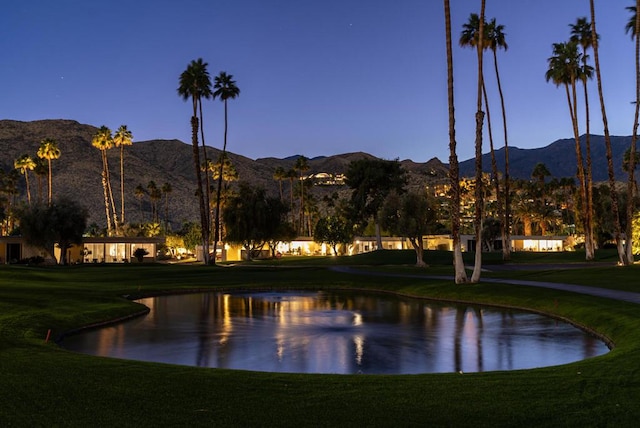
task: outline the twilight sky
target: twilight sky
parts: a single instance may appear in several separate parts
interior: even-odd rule
[[[222,70],[233,75],[241,92],[239,99],[229,101],[229,151],[252,158],[329,155],[362,151],[387,159],[408,159],[423,163],[434,157],[448,162],[448,138],[443,0],[45,0],[6,1],[0,15],[0,118],[27,121],[41,119],[71,119],[95,126],[106,125],[115,130],[121,123],[129,126],[136,141],[175,138],[190,144],[190,104],[177,96],[178,77],[191,60],[201,57],[208,63],[212,78]],[[572,134],[564,90],[544,81],[552,43],[569,40],[569,25],[579,17],[589,15],[589,0],[487,0],[487,20],[495,17],[505,28],[509,50],[499,52],[500,71],[506,100],[510,145],[522,148],[541,147]],[[600,57],[610,130],[613,135],[631,135],[634,109],[634,44],[624,30],[633,1],[596,0],[597,28],[601,36]],[[458,155],[462,161],[473,156],[476,71],[475,52],[456,46],[460,32],[470,13],[479,13],[480,0],[451,0],[454,54]],[[207,145],[220,148],[223,134],[223,104],[218,100],[205,103],[205,129]],[[485,72],[491,103],[496,146],[503,145],[492,57],[487,54]],[[603,134],[595,83],[591,85],[592,133]]]

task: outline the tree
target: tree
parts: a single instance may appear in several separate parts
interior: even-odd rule
[[[286,179],[287,177],[287,173],[285,169],[281,166],[277,166],[274,172],[273,178],[278,181],[279,185],[279,189],[280,199],[283,200],[283,196],[282,181]]]
[[[499,70],[497,56],[497,51],[500,49],[507,50],[508,48],[504,31],[504,26],[497,24],[495,18],[488,23],[486,39],[493,54],[494,66],[501,105],[504,141],[504,155],[505,159],[504,176],[504,211],[500,214],[502,245],[503,243],[503,260],[509,260],[511,251],[510,227],[511,223],[510,214],[511,207],[510,200],[510,186],[508,136],[506,111]],[[503,205],[498,204],[499,210]],[[499,190],[499,183],[496,188]]]
[[[132,144],[133,137],[131,131],[127,129],[127,125],[121,125],[116,132],[113,138],[114,146],[120,148],[120,167],[121,211],[121,224],[125,224],[125,209],[124,176],[124,147]]]
[[[231,195],[230,183],[239,179],[239,175],[235,167],[226,152],[224,158],[221,152],[216,163],[211,165],[210,171],[212,172],[212,177],[215,182],[218,182],[220,177],[219,175],[222,171],[222,188],[219,199],[220,203],[216,210],[219,212],[223,211],[225,202]],[[220,242],[224,239],[224,229],[223,227],[224,223],[221,219],[221,216],[218,214],[213,217],[218,220],[219,233],[218,234]]]
[[[161,190],[162,193],[165,197],[165,214],[164,218],[165,222],[165,232],[167,232],[169,228],[169,194],[172,193],[172,187],[170,183],[166,182],[162,185]]]
[[[481,0],[477,46],[478,67],[477,68],[477,108],[475,117],[476,123],[475,148],[475,206],[474,225],[476,241],[475,261],[471,279],[471,283],[477,283],[480,279],[482,264],[482,253],[481,249],[482,229],[482,225],[484,206],[483,202],[482,165],[482,141],[484,117],[484,113],[482,107],[484,81],[483,68],[483,53],[485,41],[484,37],[485,7],[485,0]]]
[[[107,226],[107,232],[110,237],[114,228],[117,232],[118,228],[118,223],[117,214],[113,198],[113,194],[110,181],[110,175],[107,155],[107,151],[113,147],[113,140],[111,130],[105,126],[101,126],[92,139],[92,145],[99,150],[100,149],[103,168],[101,173],[105,206],[105,210]],[[110,209],[112,209],[113,215],[113,219],[111,218]],[[113,230],[112,228],[112,219],[113,220]]]
[[[591,35],[591,26],[586,17],[582,17],[577,20],[575,24],[570,24],[571,32],[571,36],[570,40],[579,44],[582,48],[582,70],[580,74],[584,92],[585,112],[585,153],[586,159],[585,184],[586,202],[585,200],[586,215],[588,218],[588,224],[591,229],[589,233],[592,240],[591,246],[594,246],[593,203],[593,190],[592,167],[590,136],[590,117],[589,100],[587,86],[587,81],[593,77],[593,69],[587,63],[588,58],[587,51],[593,47],[593,41]],[[598,35],[595,39],[599,39]]]
[[[324,243],[328,244],[332,249],[334,255],[338,256],[338,245],[342,244],[346,246],[353,241],[354,236],[351,224],[345,219],[338,216],[327,216],[319,219],[315,226],[313,236],[315,242]]]
[[[242,244],[247,252],[247,257],[250,261],[260,252],[268,241],[277,238],[284,220],[287,210],[286,206],[276,197],[267,196],[266,191],[259,187],[253,187],[245,183],[240,183],[238,194],[230,199],[224,209],[223,216],[227,233],[227,242]]]
[[[625,27],[626,31],[631,33],[633,39],[635,39],[635,65],[636,83],[635,106],[634,120],[632,136],[629,152],[629,163],[634,166],[628,169],[627,191],[626,230],[626,259],[629,265],[633,263],[634,253],[632,249],[633,245],[633,235],[632,226],[634,215],[634,209],[633,198],[635,181],[636,147],[638,127],[638,123],[640,116],[640,39],[638,35],[640,32],[640,15],[636,13],[640,5],[640,0],[636,0],[636,6],[626,7],[632,14]]]
[[[37,155],[39,158],[46,159],[48,164],[48,203],[51,204],[52,200],[52,160],[60,158],[61,153],[60,149],[59,149],[55,140],[50,138],[47,138],[41,141],[40,146],[37,152]]]
[[[304,190],[305,180],[304,173],[310,169],[308,162],[308,158],[304,156],[298,156],[294,165],[293,169],[298,172],[299,176],[300,201],[299,214],[299,223],[298,233],[303,236],[304,233]]]
[[[42,181],[47,177],[48,173],[48,166],[46,162],[40,157],[37,156],[33,158],[36,165],[34,169],[34,173],[36,174],[37,180],[37,192],[38,196],[37,198],[38,202],[42,202],[43,196],[43,188]]]
[[[221,159],[225,159],[226,155],[228,124],[228,100],[237,98],[240,93],[240,89],[236,86],[236,82],[233,80],[233,76],[222,71],[215,78],[213,97],[218,98],[224,103],[224,141]],[[224,162],[220,162],[220,167],[217,187],[214,241],[214,254],[217,254],[217,247],[220,237],[219,216],[223,174]]]
[[[348,166],[345,183],[352,189],[351,201],[357,218],[353,219],[355,223],[360,223],[364,225],[372,218],[376,229],[377,249],[383,249],[378,213],[387,195],[394,190],[401,194],[406,183],[406,173],[397,159],[392,161],[377,159],[360,159],[351,162]]]
[[[447,75],[449,142],[449,148],[450,152],[449,161],[449,177],[452,209],[451,210],[452,235],[454,255],[455,284],[467,283],[467,277],[462,256],[460,237],[460,194],[459,165],[456,151],[455,122],[454,83],[450,8],[450,4],[449,0],[444,0],[445,31],[446,39]]]
[[[198,197],[202,235],[202,240],[204,260],[204,264],[209,264],[209,232],[208,203],[205,202],[205,192],[203,188],[198,142],[198,126],[200,121],[202,121],[202,114],[198,118],[198,109],[201,104],[202,98],[208,99],[212,96],[211,85],[211,80],[207,68],[208,64],[200,58],[198,60],[194,60],[189,64],[187,68],[180,76],[179,81],[178,94],[186,101],[191,99],[192,103],[193,111],[191,119],[192,135],[192,148],[196,175],[197,185],[196,193]]]
[[[416,267],[426,267],[423,257],[424,251],[423,236],[427,234],[433,227],[436,222],[436,216],[434,204],[425,194],[411,192],[400,195],[395,192],[391,192],[387,197],[381,209],[381,223],[384,228],[388,229],[391,233],[408,238],[416,253]]]
[[[29,178],[28,171],[32,171],[36,168],[36,163],[31,156],[25,154],[20,157],[14,161],[14,167],[20,171],[24,175],[25,179],[26,188],[28,204],[31,205],[31,196]]]
[[[133,255],[137,260],[140,263],[142,263],[144,259],[145,256],[149,254],[147,250],[146,249],[142,247],[139,247],[134,250]]]
[[[587,189],[578,124],[577,111],[577,104],[576,81],[583,78],[586,69],[581,67],[582,55],[578,50],[578,43],[573,41],[562,43],[553,43],[553,56],[548,59],[549,67],[545,75],[546,81],[551,81],[557,86],[564,86],[566,94],[574,136],[577,162],[577,171],[580,190],[581,202],[586,206],[588,200]],[[591,260],[595,257],[593,243],[591,221],[588,211],[586,209],[583,218],[583,222],[585,237],[585,256],[586,260]]]
[[[142,185],[143,184],[138,184],[138,185],[134,190],[134,194],[136,198],[139,202],[139,207],[141,220],[145,219],[144,218],[142,203],[143,203],[143,199],[147,193],[145,189]]]
[[[52,258],[54,254],[54,248],[57,243],[61,251],[59,264],[67,264],[67,250],[74,244],[81,244],[88,217],[87,209],[71,199],[65,198],[60,198],[47,205],[41,204],[35,204],[19,212],[20,230],[23,237],[28,244],[46,251]]]
[[[597,84],[605,137],[606,154],[608,171],[608,179],[612,197],[612,204],[611,208],[614,219],[614,225],[615,229],[614,236],[618,250],[619,262],[625,265],[629,265],[629,260],[626,256],[622,243],[620,222],[617,197],[614,169],[612,155],[610,134],[608,126],[608,121],[604,99],[600,66],[599,59],[599,54],[598,37],[596,27],[595,11],[594,0],[590,0],[591,29],[592,45],[593,49],[595,70],[597,79]]]

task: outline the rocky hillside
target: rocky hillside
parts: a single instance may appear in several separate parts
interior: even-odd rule
[[[13,169],[14,160],[24,154],[35,156],[41,139],[52,138],[56,140],[61,151],[61,157],[53,162],[53,194],[66,195],[81,201],[91,212],[90,222],[104,224],[104,207],[101,174],[102,167],[100,152],[91,145],[91,140],[98,128],[69,120],[47,120],[27,122],[0,120],[0,167],[7,171]],[[146,186],[152,179],[159,186],[169,182],[173,190],[169,196],[169,216],[175,227],[185,220],[196,220],[198,216],[198,204],[195,195],[195,178],[191,145],[177,140],[153,140],[136,142],[125,150],[125,201],[127,209],[127,221],[149,221],[151,208],[149,199],[137,200],[133,190],[139,185]],[[275,169],[280,166],[288,170],[295,164],[296,155],[286,159],[266,158],[254,160],[230,152],[229,156],[238,172],[240,179],[265,188],[273,194],[279,193],[278,182],[273,179]],[[417,163],[407,160],[401,162],[409,172],[410,185],[420,186],[431,180],[446,180],[447,168],[439,160],[433,159],[426,163]],[[325,173],[344,174],[351,160],[374,157],[365,153],[349,153],[334,156],[320,157],[309,160],[309,174]],[[108,151],[108,156],[115,199],[119,204],[119,150]],[[313,192],[316,198],[321,201],[323,195],[337,191],[343,193],[348,192],[345,186],[315,186]],[[219,154],[219,149],[207,147],[207,157],[215,160]],[[21,177],[19,184],[21,192],[25,193],[24,181]],[[282,185],[288,193],[288,182]],[[35,184],[31,192],[35,195]]]

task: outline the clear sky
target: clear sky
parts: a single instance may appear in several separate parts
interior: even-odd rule
[[[153,139],[179,139],[190,144],[190,104],[177,96],[178,77],[191,60],[201,57],[208,63],[212,78],[222,70],[233,75],[241,92],[239,99],[229,101],[229,151],[252,158],[329,155],[362,151],[387,159],[410,159],[421,163],[435,157],[448,161],[448,138],[443,0],[56,0],[5,1],[0,16],[0,118],[13,120],[70,119],[95,126],[106,125],[113,129],[126,123],[137,141]],[[494,17],[504,26],[509,50],[499,54],[510,132],[509,145],[525,148],[543,147],[559,138],[571,138],[572,132],[564,91],[544,80],[552,43],[568,40],[570,23],[589,14],[589,0],[487,0],[487,20]],[[600,55],[611,134],[631,135],[634,109],[634,44],[624,30],[633,1],[596,0],[597,26],[601,36]],[[461,160],[473,157],[476,67],[474,51],[456,46],[462,26],[471,12],[479,12],[480,0],[451,0],[453,32],[458,153]],[[223,107],[219,99],[205,104],[205,129],[207,145],[220,148],[223,134]],[[491,101],[496,145],[502,147],[499,108],[491,57],[487,55],[485,71]],[[603,134],[595,83],[591,89],[592,133]]]

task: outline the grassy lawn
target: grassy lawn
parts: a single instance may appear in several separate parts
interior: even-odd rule
[[[452,273],[447,253],[428,253],[430,268],[419,270],[412,267],[414,253],[389,251],[350,258],[286,259],[277,261],[225,267],[151,265],[85,266],[58,268],[0,267],[0,426],[463,426],[636,426],[640,415],[640,313],[637,305],[558,291],[502,284],[455,285],[450,281],[351,275],[327,270],[326,265],[351,264],[400,273],[448,274]],[[44,340],[50,328],[54,336],[78,327],[139,312],[141,306],[121,296],[234,287],[313,288],[354,288],[391,291],[408,295],[449,300],[513,306],[551,313],[592,329],[615,343],[615,349],[606,355],[567,365],[533,370],[468,374],[439,374],[394,376],[274,374],[177,366],[77,355]],[[606,266],[554,271],[524,270],[486,274],[523,279],[566,282],[640,292],[640,267],[620,268]],[[531,254],[515,264],[580,262],[579,253],[551,256]],[[599,259],[610,262],[610,255],[602,254]]]

